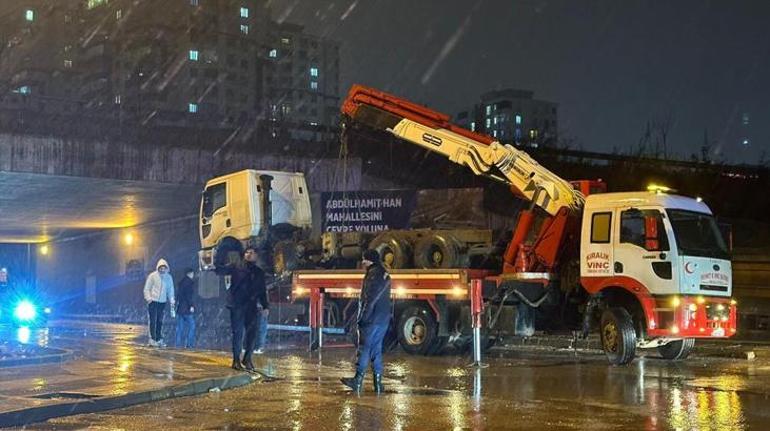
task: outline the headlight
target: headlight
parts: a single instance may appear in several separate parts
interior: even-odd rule
[[[26,321],[33,320],[36,315],[36,311],[34,305],[30,302],[25,300],[18,303],[14,311],[14,314],[16,318],[22,321]]]

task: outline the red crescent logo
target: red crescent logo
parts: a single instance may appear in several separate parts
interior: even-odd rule
[[[691,269],[690,266],[692,263],[693,262],[687,262],[684,267],[685,271],[689,274],[691,274],[695,271]]]

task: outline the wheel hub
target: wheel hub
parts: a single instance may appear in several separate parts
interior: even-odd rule
[[[424,321],[419,317],[413,316],[406,321],[404,325],[404,335],[406,340],[408,344],[413,345],[419,345],[423,343],[425,339],[426,333],[426,325]]]

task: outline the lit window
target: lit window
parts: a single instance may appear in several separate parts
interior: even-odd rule
[[[188,106],[188,112],[191,113],[197,113],[198,109],[198,105],[195,103],[189,103]]]
[[[487,118],[485,124],[485,126],[487,129],[491,127],[491,122],[490,118]]]
[[[291,39],[289,38],[285,38],[285,37],[281,39],[281,42],[284,44],[289,44],[291,43]]]
[[[318,89],[318,82],[314,81],[311,81],[310,86],[311,89],[316,90]]]
[[[493,124],[496,124],[494,125],[498,124],[499,118],[500,117],[496,116],[493,119]]]
[[[310,122],[310,125],[313,126],[318,126],[318,123],[316,122]]]
[[[199,51],[197,50],[190,50],[189,53],[189,60],[194,61],[198,61],[199,55]]]
[[[122,18],[122,10],[117,10],[116,13],[116,19],[119,20]]]
[[[246,34],[250,33],[249,32],[249,26],[247,25],[240,25],[240,29],[241,33]]]
[[[249,16],[249,9],[246,7],[241,7],[240,10],[240,16],[243,18],[248,18]]]
[[[745,125],[749,125],[750,121],[750,117],[748,113],[743,113],[742,116],[742,124]]]
[[[310,70],[310,75],[313,77],[318,77],[319,73],[318,68],[316,67],[311,67]]]
[[[31,22],[34,21],[35,17],[35,13],[34,10],[28,9],[25,12],[25,16],[26,20]]]
[[[744,144],[742,145],[749,145],[749,141],[748,139],[744,139],[742,143]]]
[[[115,104],[121,104],[121,95],[116,95],[114,101],[115,99]]]
[[[22,86],[13,91],[14,93],[25,94],[30,94],[31,92],[31,91],[30,87],[25,85],[26,86]]]
[[[486,115],[491,115],[492,110],[492,106],[491,105],[487,105],[486,108]]]
[[[73,64],[72,60],[64,60],[64,67],[67,68],[72,68]]]
[[[522,119],[521,115],[517,115],[519,114],[515,115],[515,122],[518,126],[519,125],[522,123]]]
[[[471,122],[470,125],[470,130],[475,132],[476,130],[476,124],[475,122]]]
[[[498,134],[497,131],[498,130],[493,130],[493,137],[494,137],[496,138]]]
[[[109,0],[88,0],[87,3],[87,9],[92,9],[101,5],[108,3]]]
[[[271,49],[269,52],[269,57],[272,58],[276,58],[278,53],[277,49]]]

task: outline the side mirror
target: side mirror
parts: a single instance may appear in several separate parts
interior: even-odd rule
[[[645,249],[649,251],[657,251],[660,249],[660,245],[658,227],[658,220],[656,216],[652,215],[644,215],[645,235]]]

